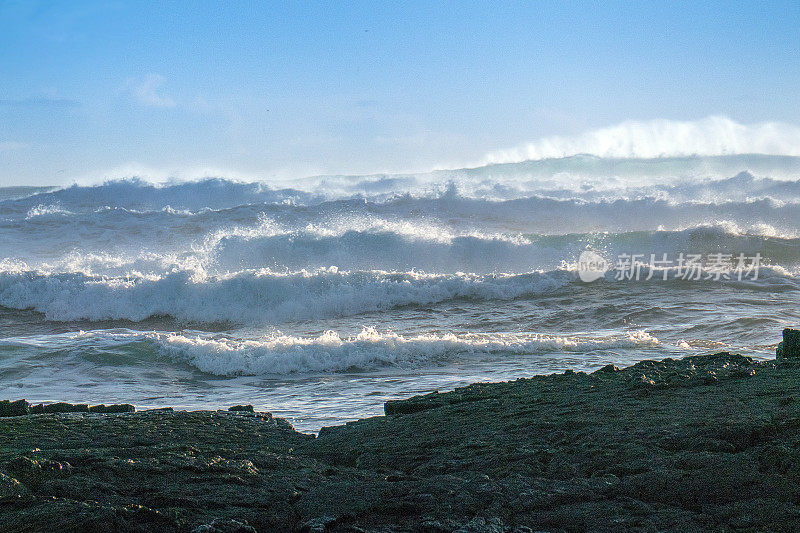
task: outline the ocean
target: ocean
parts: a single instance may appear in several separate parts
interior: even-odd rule
[[[141,179],[117,179],[90,186],[0,188],[0,398],[91,403],[130,402],[138,407],[221,408],[245,402],[288,419],[302,431],[382,413],[384,401],[484,381],[497,381],[568,370],[590,372],[608,364],[627,366],[637,361],[729,350],[759,358],[773,358],[782,328],[800,324],[800,157],[734,155],[627,159],[578,156],[409,175],[329,176],[280,181],[246,182],[222,177],[154,184]],[[585,253],[607,262],[594,276],[586,276]]]

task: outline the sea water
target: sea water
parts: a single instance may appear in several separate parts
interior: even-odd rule
[[[220,178],[154,184],[130,177],[90,186],[0,188],[0,398],[93,403],[128,402],[140,407],[222,408],[243,402],[287,418],[299,429],[308,431],[381,412],[384,401],[481,381],[496,381],[567,370],[592,371],[609,363],[624,367],[637,361],[729,350],[760,358],[772,358],[783,327],[800,324],[800,157],[736,156],[641,159],[609,159],[581,156],[412,175],[332,176],[273,182],[246,182]],[[610,270],[590,283],[580,273],[579,256],[587,250],[607,260]],[[697,270],[688,273],[680,262],[692,256],[704,260]]]

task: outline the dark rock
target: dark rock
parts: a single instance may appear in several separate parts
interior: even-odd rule
[[[488,519],[481,517],[476,517],[455,531],[454,533],[505,533],[505,528],[501,520],[495,517]]]
[[[229,407],[228,411],[233,411],[248,412],[252,413],[254,412],[254,408],[253,406],[248,404],[249,405],[237,405]]]
[[[336,522],[336,518],[332,516],[327,515],[309,520],[303,523],[298,527],[298,531],[302,533],[324,533],[325,530]]]
[[[160,408],[156,408],[148,409],[145,411],[150,412],[174,412],[174,408],[172,407],[162,407]]]
[[[62,402],[43,405],[41,413],[89,413],[89,406],[86,404],[73,404]]]
[[[777,359],[790,358],[800,358],[800,330],[788,328],[783,330],[783,341],[777,346],[776,355]]]
[[[135,407],[130,404],[117,404],[107,405],[102,404],[89,407],[89,412],[96,413],[110,414],[117,413],[124,413],[135,412]]]
[[[3,473],[0,473],[0,503],[8,503],[17,501],[21,501],[29,496],[29,490],[17,480]]]
[[[4,400],[0,401],[0,417],[18,416],[27,415],[30,411],[30,405],[26,400],[23,399],[15,401]]]
[[[420,523],[419,533],[452,533],[454,528],[449,525],[442,522],[438,520],[429,519],[425,519]]]
[[[457,531],[521,533],[536,531],[729,531],[738,527],[749,531],[800,530],[800,501],[796,480],[800,478],[800,452],[795,445],[800,424],[797,414],[797,365],[762,361],[723,352],[717,354],[641,362],[615,371],[537,376],[512,382],[475,385],[395,403],[401,416],[372,417],[320,431],[317,437],[296,432],[285,420],[263,413],[216,411],[141,411],[123,416],[20,416],[0,420],[0,531],[315,531],[384,533],[406,531],[440,533]]]
[[[595,371],[595,373],[607,373],[616,372],[620,370],[619,368],[612,364],[608,364]]]
[[[440,407],[446,403],[440,396],[438,392],[434,392],[421,396],[419,396],[405,400],[391,400],[384,403],[384,411],[386,415],[409,414]]]
[[[245,522],[241,522],[233,519],[223,519],[217,518],[210,523],[201,525],[192,530],[192,533],[256,533],[256,529]]]
[[[43,483],[58,478],[64,478],[70,476],[73,470],[71,465],[67,462],[58,461],[47,459],[34,459],[24,456],[20,456],[9,462],[7,466],[9,470],[25,483],[34,488]]]

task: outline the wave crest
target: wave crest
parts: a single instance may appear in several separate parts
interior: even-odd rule
[[[366,328],[355,337],[343,338],[332,330],[314,339],[280,335],[260,340],[241,340],[205,338],[171,334],[158,338],[159,350],[172,357],[188,363],[204,372],[225,376],[328,372],[361,371],[388,366],[420,367],[441,364],[457,356],[468,355],[497,355],[501,354],[530,355],[552,352],[569,352],[582,353],[595,350],[659,346],[659,340],[643,331],[636,331],[600,338],[591,338],[523,333],[470,334],[458,335],[452,333],[411,336],[407,337],[393,333],[380,333],[373,328]]]

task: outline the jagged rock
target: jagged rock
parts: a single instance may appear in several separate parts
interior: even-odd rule
[[[800,330],[789,328],[783,329],[783,341],[777,346],[776,355],[777,359],[790,358],[800,358]]]
[[[26,400],[23,399],[15,401],[4,400],[0,401],[0,417],[18,416],[27,415],[30,411],[30,405]]]
[[[254,412],[254,408],[253,406],[248,404],[249,405],[236,405],[229,407],[228,411],[233,411],[248,412],[252,413]]]
[[[101,404],[89,407],[89,412],[96,413],[102,413],[106,414],[121,413],[135,412],[135,407],[130,404],[116,404],[108,405]]]

